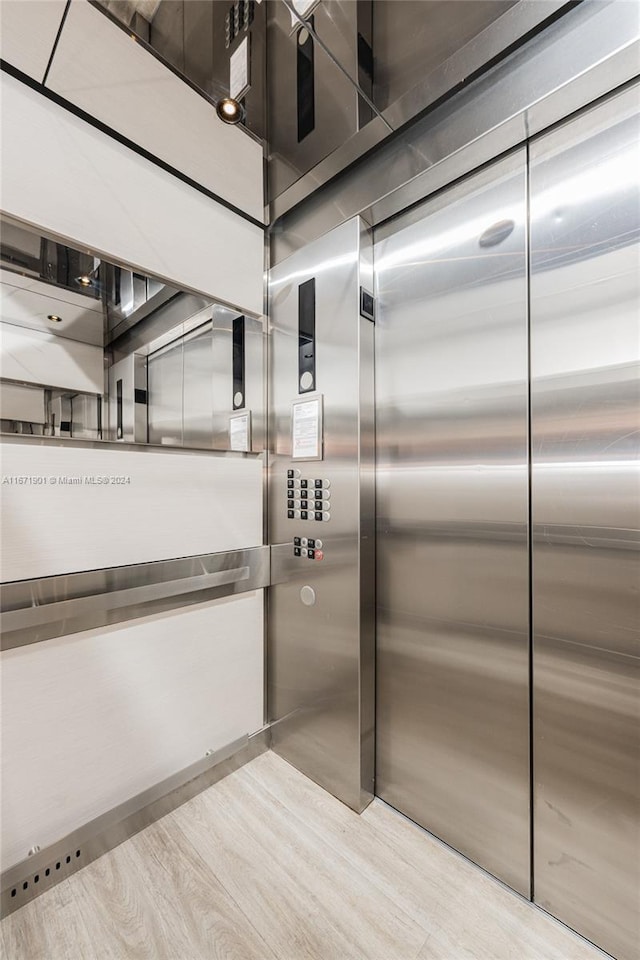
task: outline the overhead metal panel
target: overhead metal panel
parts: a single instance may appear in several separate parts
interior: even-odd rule
[[[620,960],[636,958],[640,934],[640,824],[639,657],[638,468],[639,254],[640,227],[638,90],[636,86],[534,142],[531,147],[531,268],[532,475],[535,774],[535,900]]]
[[[526,184],[525,150],[521,149],[376,233],[374,249],[379,301],[376,331],[377,510],[378,517],[376,794],[526,896],[530,890],[529,781],[529,583],[528,558]]]

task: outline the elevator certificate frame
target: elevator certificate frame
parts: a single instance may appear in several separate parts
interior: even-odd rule
[[[324,460],[323,437],[323,394],[317,394],[313,396],[307,395],[303,398],[293,401],[291,408],[291,459],[295,461],[320,461]]]

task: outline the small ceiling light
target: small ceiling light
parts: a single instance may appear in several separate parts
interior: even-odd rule
[[[62,322],[62,318],[58,315],[52,314],[47,315],[48,320],[54,323],[58,323]]]
[[[91,277],[85,274],[77,278],[77,282],[81,285],[86,287],[91,285],[92,283]]]
[[[218,117],[224,122],[228,124],[235,124],[242,120],[244,112],[242,106],[237,100],[230,98],[223,98],[217,103],[216,110]]]

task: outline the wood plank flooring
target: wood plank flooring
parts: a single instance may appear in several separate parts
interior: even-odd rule
[[[8,960],[236,960],[602,960],[604,955],[377,800],[359,817],[269,751],[1,922],[1,945]]]

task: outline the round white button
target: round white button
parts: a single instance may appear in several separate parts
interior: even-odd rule
[[[330,502],[325,500],[322,505],[323,509],[323,510],[327,511],[331,509],[331,504]]]
[[[328,479],[323,479],[323,485],[326,489],[330,488],[331,484],[331,481]]]
[[[301,600],[304,605],[311,606],[315,604],[316,600],[316,596],[315,592],[311,586],[305,585],[300,592],[300,596]]]
[[[318,550],[322,549],[323,545],[323,543],[320,539],[316,539],[315,542],[315,548]]]
[[[308,550],[305,548],[301,548],[301,556],[303,557],[307,557],[308,555]]]
[[[303,390],[309,390],[313,385],[313,376],[310,371],[305,371],[300,379],[300,385]]]
[[[302,548],[303,547],[307,547],[308,543],[308,538],[304,537],[300,540]]]
[[[331,497],[331,491],[327,489],[322,490],[322,495],[325,500],[329,500]]]
[[[329,521],[331,516],[330,512],[323,512],[323,521]]]
[[[294,518],[299,520],[301,516],[301,511],[299,510],[294,510]]]
[[[234,405],[236,408],[241,406],[243,403],[243,396],[242,392],[238,391],[234,394]]]

